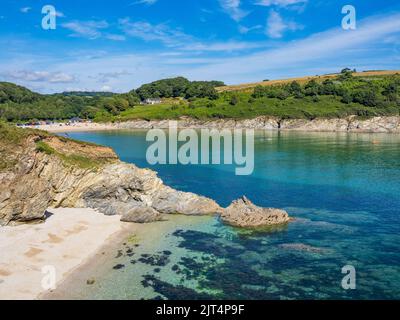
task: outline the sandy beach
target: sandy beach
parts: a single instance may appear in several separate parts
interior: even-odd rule
[[[113,130],[118,129],[116,126],[110,123],[97,123],[83,122],[81,123],[75,123],[70,125],[62,124],[63,125],[58,124],[40,125],[33,127],[35,128],[46,131],[55,133],[66,132],[71,132],[90,131]]]
[[[110,241],[127,231],[134,232],[135,224],[122,223],[119,216],[107,216],[90,209],[50,209],[51,216],[44,223],[35,225],[23,225],[12,227],[0,227],[0,300],[38,299],[39,295],[47,292],[49,288],[43,287],[42,283],[46,283],[51,270],[55,271],[56,285],[60,283],[74,270],[89,260]]]

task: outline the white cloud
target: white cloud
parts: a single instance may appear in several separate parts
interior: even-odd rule
[[[253,49],[267,46],[263,43],[230,41],[209,43],[204,43],[178,29],[174,29],[165,24],[154,25],[146,21],[136,22],[131,22],[129,18],[119,20],[122,29],[126,35],[138,38],[147,41],[159,41],[168,47],[173,47],[183,51],[217,52],[236,51]],[[258,28],[262,28],[262,26],[257,26],[250,29]]]
[[[156,3],[157,2],[159,1],[157,0],[139,0],[137,1],[132,3],[129,5],[141,4],[152,5]]]
[[[61,26],[74,32],[71,36],[88,38],[89,39],[96,39],[102,36],[102,34],[101,30],[109,27],[109,24],[104,20],[100,20],[102,21],[73,21],[65,23],[64,22]]]
[[[56,11],[56,17],[63,18],[65,17],[64,13],[60,11]]]
[[[308,0],[260,0],[256,2],[255,5],[264,6],[271,6],[275,5],[277,6],[284,7],[296,4],[304,4],[308,2]]]
[[[298,40],[289,42],[271,41],[272,47],[266,42],[266,48],[252,53],[242,52],[217,56],[212,51],[202,54],[189,50],[179,50],[175,47],[171,50],[146,52],[133,54],[128,52],[111,54],[107,52],[80,51],[66,52],[62,57],[44,53],[39,55],[25,53],[5,59],[0,59],[0,70],[8,70],[12,66],[27,70],[41,69],[47,71],[46,66],[56,66],[51,69],[62,73],[75,75],[76,80],[71,86],[83,88],[87,91],[96,90],[103,85],[107,85],[117,92],[126,92],[145,83],[163,78],[182,75],[194,80],[218,79],[230,83],[251,82],[267,78],[271,79],[318,74],[337,71],[346,66],[350,66],[359,69],[391,69],[398,68],[399,51],[395,51],[395,45],[384,41],[390,42],[400,38],[400,13],[381,16],[375,16],[359,21],[357,30],[347,31],[338,27]],[[64,83],[28,82],[21,79],[18,83],[47,93],[64,91],[66,87]],[[98,82],[102,75],[98,75],[99,70],[108,78],[106,83]],[[16,80],[3,72],[5,82]],[[130,73],[123,76],[123,72]]]
[[[32,8],[30,7],[24,7],[19,10],[23,13],[29,13],[27,12],[31,11]]]
[[[238,51],[254,49],[260,48],[268,46],[268,44],[261,42],[255,42],[225,41],[227,42],[205,43],[191,43],[179,48],[180,49],[186,51],[215,52]]]
[[[219,0],[219,3],[222,8],[233,20],[238,21],[242,20],[242,19],[249,14],[245,11],[240,8],[241,2],[240,0]]]
[[[360,21],[357,30],[347,31],[339,27],[313,35],[307,38],[284,44],[275,49],[262,51],[255,54],[243,55],[237,58],[223,59],[219,62],[190,70],[198,78],[216,78],[226,81],[240,82],[256,80],[265,75],[276,76],[304,75],[311,69],[320,74],[329,68],[337,70],[343,65],[350,65],[358,68],[360,63],[372,68],[397,68],[394,60],[395,52],[391,48],[385,50],[381,45],[384,38],[388,36],[400,33],[400,14],[394,14],[383,16],[376,16]],[[380,51],[378,55],[372,56],[376,51]],[[386,54],[383,58],[384,51]]]
[[[274,38],[281,38],[286,31],[295,31],[303,28],[302,26],[292,21],[285,22],[279,13],[274,10],[270,10],[269,16],[267,20],[266,33],[269,37]]]
[[[174,29],[165,24],[160,24],[154,25],[148,22],[144,21],[135,22],[131,22],[129,18],[119,19],[119,24],[126,35],[134,37],[139,38],[146,41],[159,41],[168,46],[178,46],[184,44],[189,41],[192,41],[192,37],[186,34],[178,29]]]
[[[119,41],[125,41],[126,39],[127,38],[123,35],[113,34],[106,34],[105,37],[110,40]]]
[[[98,82],[102,83],[106,83],[119,78],[128,76],[132,75],[132,73],[128,71],[124,70],[120,71],[116,71],[104,72],[98,73],[98,75],[94,77],[89,77],[96,79]]]
[[[248,27],[241,25],[238,28],[239,32],[242,34],[246,34],[254,30],[262,29],[264,27],[261,25],[257,25],[250,27]]]
[[[4,75],[11,79],[15,80],[19,80],[31,82],[38,82],[61,83],[69,83],[75,81],[75,77],[71,75],[61,72],[36,71],[19,70],[13,71],[8,72]]]
[[[105,85],[101,87],[100,91],[106,92],[110,92],[112,91],[112,87],[107,85]]]

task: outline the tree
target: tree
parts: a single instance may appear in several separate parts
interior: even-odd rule
[[[352,76],[353,71],[349,68],[343,68],[341,72],[339,76],[338,75],[338,80],[340,81],[344,81],[349,80],[353,78],[353,74]]]
[[[293,81],[289,86],[289,90],[290,94],[294,95],[297,98],[302,98],[303,96],[303,90],[301,86],[297,81]]]
[[[376,107],[378,103],[378,100],[377,95],[372,89],[368,88],[366,89],[360,89],[356,90],[353,94],[353,101],[370,107]]]
[[[265,91],[265,87],[261,86],[262,85],[258,85],[254,88],[252,96],[254,98],[259,98],[264,97],[266,92]]]
[[[230,99],[230,104],[233,105],[233,106],[238,104],[239,102],[239,98],[237,94],[233,94]]]
[[[343,92],[342,95],[341,101],[346,104],[348,104],[352,102],[353,100],[353,98],[348,90],[347,90]]]
[[[141,99],[144,100],[150,98],[167,98],[186,97],[187,99],[195,97],[197,98],[208,97],[212,99],[217,99],[217,93],[214,87],[226,85],[220,81],[197,81],[191,82],[187,79],[183,77],[177,77],[175,78],[165,79],[153,82],[152,83],[143,85],[135,91]]]
[[[214,87],[212,83],[201,81],[193,81],[195,82],[191,82],[186,90],[185,94],[185,98],[187,99],[194,98],[205,98],[216,99],[218,98],[218,94]]]
[[[306,95],[311,96],[315,96],[319,94],[320,88],[319,84],[313,79],[312,78],[305,86],[305,91]]]

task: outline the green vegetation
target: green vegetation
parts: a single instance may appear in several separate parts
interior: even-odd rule
[[[76,166],[82,169],[96,169],[98,168],[107,162],[105,159],[95,158],[80,154],[76,153],[70,154],[65,154],[54,149],[49,144],[42,140],[36,142],[36,150],[40,152],[44,153],[48,155],[54,155],[58,157],[62,160],[64,165],[69,167],[72,166]],[[64,138],[60,140],[67,141],[69,139]],[[76,143],[73,139],[69,141]],[[86,144],[83,142],[78,142],[81,144]]]
[[[51,155],[56,153],[57,152],[46,143],[43,141],[39,141],[37,142],[36,143],[36,147],[37,151],[45,153],[48,155]]]
[[[219,94],[217,99],[201,98],[173,105],[169,104],[164,104],[149,106],[139,106],[125,110],[117,116],[111,116],[106,119],[110,121],[122,121],[138,119],[175,119],[184,116],[200,119],[215,119],[230,118],[239,119],[252,118],[263,115],[274,116],[282,119],[291,118],[299,118],[312,119],[320,117],[327,118],[339,118],[354,115],[362,117],[369,117],[383,115],[399,115],[400,109],[400,75],[359,78],[353,77],[351,71],[345,70],[335,79],[319,82],[312,80],[302,85],[295,81],[289,84],[268,86],[258,86],[251,92],[223,92]]]
[[[47,143],[46,140],[53,137],[53,135],[44,131],[32,129],[22,129],[4,122],[0,121],[0,171],[12,168],[18,161],[18,159],[27,146],[26,144],[29,137],[34,137],[37,151],[50,155],[54,155],[60,158],[66,166],[76,166],[83,169],[94,169],[98,168],[111,160],[104,157],[96,157],[96,152],[93,151],[86,154],[82,151],[77,150],[77,145],[83,145],[89,149],[96,150],[97,145],[70,139],[63,137],[58,137],[56,138],[62,142],[71,143],[71,153],[67,153],[57,150]]]
[[[150,98],[172,98],[183,97],[187,99],[200,98],[207,97],[211,99],[216,99],[218,96],[215,87],[224,86],[224,83],[219,81],[195,81],[191,82],[183,77],[178,77],[176,78],[166,79],[153,82],[152,83],[143,85],[135,91],[139,96],[143,100]]]
[[[70,119],[76,117],[84,119],[107,119],[111,116],[115,116],[126,110],[134,107],[147,98],[176,98],[180,97],[190,99],[194,99],[200,97],[207,97],[213,99],[218,97],[215,87],[225,85],[221,82],[216,81],[206,82],[198,81],[192,82],[182,77],[177,78],[161,80],[148,84],[144,85],[138,89],[125,94],[119,94],[92,92],[65,92],[61,94],[43,95],[33,92],[23,87],[10,83],[0,82],[0,119],[13,122],[45,120],[55,120]]]
[[[125,94],[111,94],[83,93],[76,95],[69,93],[50,95],[41,95],[10,83],[0,83],[0,117],[8,121],[26,121],[34,119],[68,119],[72,117],[79,117],[85,119],[93,119],[98,122],[131,120],[136,119],[176,119],[184,116],[200,119],[213,119],[232,118],[237,119],[252,118],[263,115],[284,118],[300,118],[313,119],[318,117],[333,118],[355,115],[362,117],[369,117],[383,115],[399,115],[400,107],[400,74],[355,76],[354,78],[352,69],[345,69],[336,77],[326,78],[322,80],[315,79],[302,83],[296,82],[258,86],[251,90],[219,92],[214,88],[224,84],[217,81],[190,81],[182,77],[161,80],[146,84],[137,89]],[[162,98],[162,103],[155,105],[144,105],[140,102],[149,98]]]
[[[33,129],[21,129],[10,125],[0,120],[0,145],[21,146],[28,136],[36,135],[44,138],[50,135],[50,134],[44,131],[37,130]]]
[[[18,154],[23,147],[24,142],[32,133],[36,134],[38,130],[24,130],[8,124],[0,120],[0,172],[12,168],[17,163],[18,159]],[[49,134],[43,131],[43,137]]]
[[[57,154],[63,161],[64,165],[69,166],[76,166],[82,169],[96,169],[103,165],[104,163],[100,161],[97,161],[91,158],[80,155],[66,155],[58,153]]]

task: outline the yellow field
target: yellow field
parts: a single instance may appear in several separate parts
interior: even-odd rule
[[[305,83],[313,79],[318,81],[322,81],[326,79],[337,77],[340,74],[326,74],[328,75],[302,77],[277,80],[273,80],[260,82],[250,83],[235,85],[231,85],[222,87],[218,87],[215,89],[219,92],[238,91],[238,90],[242,91],[246,91],[251,89],[259,85],[264,86],[268,86],[280,84],[284,84],[289,83],[293,81],[296,81],[300,83]],[[361,72],[353,73],[353,76],[359,77],[370,76],[378,76],[387,75],[400,74],[400,70],[389,70],[387,71],[373,71]]]

